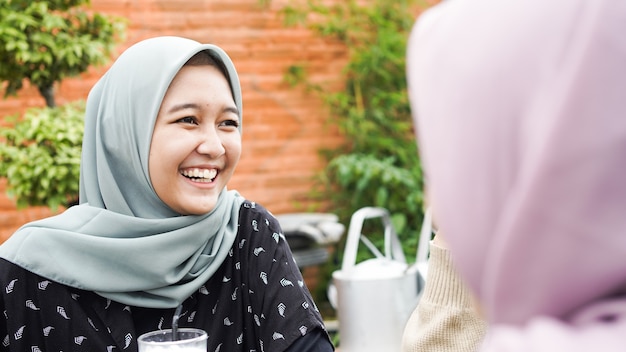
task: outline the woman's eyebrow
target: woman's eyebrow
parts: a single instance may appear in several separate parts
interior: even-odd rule
[[[190,109],[200,110],[201,108],[198,104],[194,103],[184,103],[182,104],[178,104],[173,106],[169,109],[166,111],[169,113],[173,113],[181,110]],[[239,111],[236,107],[232,106],[234,107],[225,107],[222,112],[228,112],[233,113],[239,115]]]
[[[172,106],[169,110],[168,108],[168,113],[173,113],[181,110],[190,109],[194,109],[199,110],[200,108],[198,104],[192,103],[182,103],[184,104],[179,104]]]
[[[223,112],[228,112],[236,114],[238,117],[239,115],[239,110],[235,107],[227,107],[223,109]]]

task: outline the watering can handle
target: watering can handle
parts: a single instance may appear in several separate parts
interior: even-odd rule
[[[352,215],[346,240],[346,244],[342,264],[342,271],[355,266],[358,246],[361,237],[363,224],[366,219],[381,218],[385,229],[384,237],[385,241],[385,257],[389,259],[398,260],[402,262],[406,262],[402,248],[392,223],[391,218],[388,212],[385,208],[375,207],[365,207],[358,210]]]
[[[416,258],[416,263],[419,264],[423,263],[427,263],[428,259],[429,249],[429,243],[432,238],[432,212],[430,208],[427,208],[425,212],[421,229]]]

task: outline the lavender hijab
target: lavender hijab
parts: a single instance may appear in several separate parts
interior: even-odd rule
[[[407,66],[411,101],[432,207],[461,273],[476,296],[491,327],[485,351],[604,351],[623,350],[626,345],[626,2],[622,0],[446,0],[421,16],[410,38]]]
[[[87,102],[80,184],[80,204],[57,216],[27,224],[20,229],[0,247],[0,256],[28,270],[55,281],[77,288],[94,291],[103,296],[129,305],[160,308],[175,307],[205,283],[223,262],[236,236],[239,207],[243,200],[235,191],[222,191],[215,209],[208,214],[197,216],[179,216],[160,200],[152,188],[148,170],[148,161],[153,127],[163,98],[172,80],[184,63],[195,54],[202,51],[208,52],[227,74],[234,100],[241,115],[241,91],[236,71],[228,55],[216,46],[176,37],[158,37],[137,43],[125,51],[92,89]]]

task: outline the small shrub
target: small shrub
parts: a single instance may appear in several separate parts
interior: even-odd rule
[[[78,200],[81,151],[83,128],[84,102],[80,101],[53,108],[33,108],[28,110],[22,118],[16,115],[6,119],[13,127],[0,129],[0,177],[7,177],[8,194],[16,200],[18,207],[33,205],[46,205],[55,211],[60,206],[66,206]]]

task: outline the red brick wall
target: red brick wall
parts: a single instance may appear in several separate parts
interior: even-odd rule
[[[321,101],[314,95],[306,93],[302,88],[292,88],[283,82],[284,73],[290,65],[306,61],[310,77],[317,82],[329,82],[331,87],[340,87],[340,72],[346,61],[346,50],[341,44],[323,39],[303,28],[285,28],[277,10],[286,2],[273,0],[269,7],[262,6],[260,0],[91,0],[94,11],[118,15],[129,19],[126,41],[119,46],[119,51],[142,39],[160,35],[177,35],[219,45],[230,54],[238,70],[242,84],[244,104],[243,133],[243,155],[229,188],[238,190],[246,197],[262,204],[275,213],[303,210],[310,202],[307,193],[311,188],[313,175],[323,167],[323,162],[318,156],[318,149],[339,143],[340,138],[336,132],[324,124],[328,114]],[[18,211],[5,194],[5,181],[0,179],[0,241],[6,238],[23,223],[51,214],[46,208],[30,208]],[[98,67],[78,78],[65,80],[57,89],[57,100],[59,104],[78,99],[85,99],[90,88],[106,67]],[[19,112],[30,106],[43,106],[44,102],[38,95],[36,89],[28,87],[16,98],[0,100],[0,117]]]

